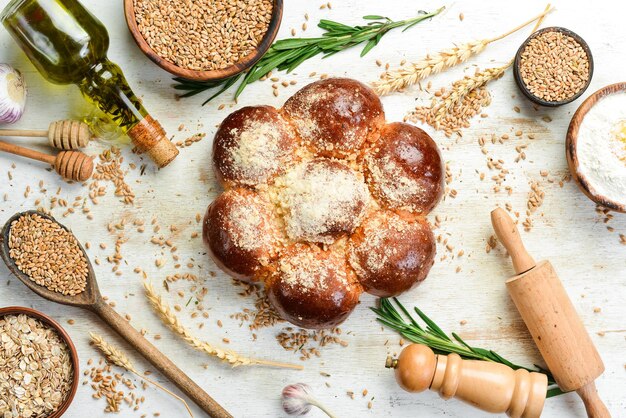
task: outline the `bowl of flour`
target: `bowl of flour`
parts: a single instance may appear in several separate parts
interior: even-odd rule
[[[566,151],[569,168],[572,175],[584,193],[592,200],[598,204],[612,210],[626,213],[626,82],[609,85],[594,93],[582,103],[572,118],[567,134]]]

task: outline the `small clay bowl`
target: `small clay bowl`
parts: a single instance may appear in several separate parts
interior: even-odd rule
[[[0,317],[8,315],[18,315],[23,314],[36,319],[53,329],[61,338],[66,344],[70,351],[70,356],[74,372],[73,379],[69,394],[57,410],[46,418],[60,418],[67,410],[71,404],[76,394],[80,378],[79,361],[77,351],[69,335],[55,320],[43,313],[27,307],[12,306],[8,307],[0,308]]]
[[[259,44],[254,51],[233,65],[222,69],[214,70],[192,70],[180,67],[168,61],[164,58],[158,55],[149,45],[141,33],[138,27],[135,15],[134,0],[124,0],[124,4],[125,18],[129,29],[136,43],[144,54],[160,67],[170,73],[182,78],[195,81],[218,81],[238,74],[245,71],[254,65],[268,50],[272,44],[279,30],[283,12],[283,0],[273,0],[273,6],[271,19],[267,31]]]
[[[594,68],[594,63],[590,48],[584,39],[575,33],[563,27],[547,27],[535,32],[524,41],[516,53],[514,65],[514,78],[519,89],[532,102],[542,106],[551,107],[557,107],[572,102],[581,96],[589,86],[592,79]],[[520,73],[521,55],[530,41],[536,37],[546,32],[551,32],[554,31],[560,32],[571,37],[578,42],[586,53],[589,61],[589,77],[586,83],[581,90],[571,97],[562,101],[547,101],[537,97],[529,90],[523,81]]]
[[[618,212],[626,213],[626,202],[616,202],[598,193],[596,193],[586,177],[579,171],[579,159],[577,147],[577,139],[580,126],[585,116],[593,106],[608,95],[620,92],[626,92],[626,82],[622,82],[606,86],[595,92],[584,101],[576,111],[571,119],[566,138],[566,154],[569,170],[572,176],[586,196],[599,205]]]

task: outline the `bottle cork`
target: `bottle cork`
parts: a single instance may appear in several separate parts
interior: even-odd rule
[[[174,160],[179,153],[178,149],[166,136],[166,134],[159,122],[148,115],[132,128],[128,131],[128,135],[140,152],[147,153],[156,164],[160,168],[167,166],[170,162]]]

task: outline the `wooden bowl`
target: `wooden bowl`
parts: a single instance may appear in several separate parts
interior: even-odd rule
[[[579,170],[579,162],[577,146],[577,139],[580,126],[585,116],[592,107],[602,99],[611,94],[619,92],[626,92],[626,82],[622,82],[606,86],[594,93],[585,100],[576,111],[572,118],[567,132],[566,141],[566,153],[568,165],[571,175],[576,181],[580,188],[591,200],[600,205],[615,211],[626,213],[626,202],[616,202],[596,192],[590,184],[588,180]]]
[[[174,75],[190,80],[199,81],[218,81],[238,74],[252,67],[268,50],[272,44],[278,32],[282,18],[283,8],[283,0],[273,0],[273,6],[271,19],[267,31],[259,44],[254,51],[233,65],[222,69],[212,70],[193,70],[180,67],[160,56],[151,48],[141,33],[138,27],[135,15],[134,0],[124,0],[124,4],[125,18],[129,29],[136,43],[144,54],[160,67]]]
[[[69,394],[57,410],[46,418],[59,418],[64,414],[71,404],[76,394],[80,378],[79,361],[77,351],[69,335],[55,320],[43,313],[27,307],[12,306],[0,308],[0,317],[7,315],[16,315],[23,314],[34,318],[40,321],[56,331],[56,332],[66,344],[70,351],[70,356],[73,368],[73,379]]]
[[[584,39],[575,33],[563,27],[548,27],[537,31],[530,35],[522,44],[516,53],[514,65],[513,69],[514,73],[514,78],[519,89],[529,100],[539,105],[549,107],[557,107],[572,102],[581,96],[589,86],[592,79],[594,68],[594,63],[590,48]],[[523,81],[520,73],[521,55],[530,41],[536,37],[546,32],[552,31],[560,32],[565,35],[570,36],[580,44],[587,55],[589,62],[589,76],[587,81],[583,88],[573,96],[562,101],[547,101],[537,97],[529,90]]]

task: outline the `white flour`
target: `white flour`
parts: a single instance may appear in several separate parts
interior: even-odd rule
[[[584,118],[579,129],[577,144],[577,151],[579,162],[579,173],[586,177],[592,192],[602,195],[618,203],[626,204],[626,93],[615,93],[604,98],[591,108]]]

